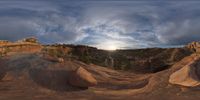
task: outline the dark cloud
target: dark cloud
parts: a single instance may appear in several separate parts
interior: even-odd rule
[[[46,43],[67,43],[84,44],[94,46],[105,49],[112,45],[118,48],[136,48],[155,47],[159,47],[178,46],[186,44],[192,41],[200,41],[200,34],[198,33],[200,30],[200,24],[198,23],[200,20],[200,2],[196,1],[111,1],[99,1],[91,0],[83,2],[84,1],[66,1],[46,0],[38,1],[40,0],[31,1],[23,0],[9,0],[7,1],[0,1],[0,39],[6,39],[14,41],[22,38],[31,36],[35,36],[39,38],[41,42]]]

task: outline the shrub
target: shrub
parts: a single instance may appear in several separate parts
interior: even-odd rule
[[[83,56],[85,55],[81,56],[80,55],[80,60],[87,64],[90,64],[91,63],[90,58],[89,56]]]

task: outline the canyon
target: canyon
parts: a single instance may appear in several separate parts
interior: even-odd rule
[[[37,99],[48,100],[60,100],[64,99],[71,100],[120,100],[124,99],[129,100],[161,100],[159,99],[168,100],[196,100],[200,99],[199,93],[200,75],[199,66],[200,68],[199,42],[193,42],[183,47],[175,48],[152,48],[140,49],[118,50],[113,51],[103,50],[92,47],[81,45],[57,44],[46,45],[38,42],[36,38],[32,37],[13,42],[11,42],[4,40],[0,41],[0,80],[0,100],[33,100]]]

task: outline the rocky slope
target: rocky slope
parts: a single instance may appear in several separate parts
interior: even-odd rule
[[[0,64],[1,70],[0,74],[1,78],[0,87],[0,99],[3,100],[15,99],[16,100],[24,100],[28,99],[30,100],[34,99],[53,100],[61,99],[76,100],[80,100],[84,99],[89,100],[119,100],[123,99],[132,100],[134,99],[139,100],[147,100],[145,99],[154,100],[159,100],[162,98],[165,100],[188,100],[189,97],[192,100],[196,100],[200,98],[199,94],[198,87],[186,87],[182,84],[174,85],[170,80],[170,76],[179,71],[179,69],[183,68],[194,60],[198,56],[194,54],[190,56],[186,57],[168,69],[161,71],[157,73],[147,74],[137,74],[130,72],[118,71],[103,67],[91,64],[86,64],[82,62],[74,60],[66,60],[63,62],[56,62],[45,58],[39,54],[17,54],[5,57],[0,60]],[[94,86],[87,88],[82,88],[78,87],[69,82],[71,73],[79,67],[81,67],[88,71],[93,77],[97,80],[98,84]],[[181,75],[180,77],[185,77]],[[180,81],[178,79],[175,81]]]
[[[179,61],[183,58],[193,53],[191,52],[189,48],[151,48],[147,49],[127,50],[123,50],[109,51],[101,50],[91,47],[84,46],[66,45],[56,45],[54,51],[50,50],[46,50],[49,54],[53,55],[67,59],[74,59],[82,61],[88,64],[90,64],[90,63],[102,66],[107,67],[118,70],[125,70],[137,72],[142,73],[148,73],[157,72],[168,68],[175,63]],[[49,46],[47,47],[51,47],[53,46]]]
[[[39,52],[45,54],[47,54],[53,57],[55,57],[67,59],[73,59],[85,62],[85,63],[90,64],[90,63],[119,70],[125,70],[132,71],[140,73],[148,73],[157,72],[168,68],[175,63],[179,61],[183,58],[191,54],[195,50],[192,50],[196,47],[196,43],[191,44],[184,48],[151,48],[147,49],[127,50],[120,50],[112,51],[100,50],[96,48],[80,45],[62,45],[58,44],[52,45],[43,45],[43,46],[34,38],[27,38],[16,42],[2,41],[0,44],[0,52],[1,56],[14,54],[17,53],[30,53],[30,52],[34,53]]]
[[[159,99],[168,100],[196,100],[200,99],[199,82],[200,84],[199,71],[200,55],[196,50],[192,51],[190,47],[183,48],[161,49],[156,48],[152,49],[136,50],[120,50],[113,52],[101,50],[84,46],[62,45],[41,46],[42,48],[36,52],[18,52],[11,54],[2,56],[0,59],[0,100],[33,100],[37,99],[48,100],[90,100],[120,100],[124,99],[129,100],[161,100]],[[130,62],[132,62],[134,66],[130,66],[130,70],[127,71],[123,70],[113,70],[116,68],[116,64],[121,67]],[[106,58],[108,67],[104,66],[105,67],[99,66],[105,64]],[[113,58],[113,66],[109,63]],[[135,73],[135,71],[139,71],[141,73]]]

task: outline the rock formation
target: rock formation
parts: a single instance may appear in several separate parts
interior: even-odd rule
[[[69,83],[73,86],[86,88],[89,87],[97,85],[97,80],[93,77],[91,73],[88,72],[88,71],[81,67],[80,67],[74,72],[73,72],[69,79]]]
[[[187,65],[184,66],[179,70],[175,72],[170,76],[169,81],[170,83],[189,87],[194,87],[200,85],[200,81],[199,76],[200,78],[199,73],[200,73],[199,71],[199,67],[198,69],[199,65],[200,59],[199,57],[195,57],[194,60],[190,61]]]
[[[112,69],[114,65],[114,61],[113,58],[109,55],[105,60],[105,62],[104,62],[106,66],[107,67],[111,67]]]
[[[38,43],[36,38],[27,38],[20,41],[14,42],[4,41],[6,40],[0,41],[0,55],[2,56],[18,53],[31,53],[40,52],[42,48],[43,47],[39,44]]]
[[[193,43],[189,43],[186,47],[190,49],[192,51],[196,52],[200,52],[200,42],[191,42]]]
[[[21,40],[17,41],[20,42],[25,42],[34,43],[38,43],[38,42],[37,38],[33,37],[28,37],[30,38],[25,38]]]
[[[62,58],[55,57],[45,54],[43,54],[43,59],[53,62],[57,62],[62,63],[64,62],[64,59]]]
[[[7,44],[12,43],[6,40],[0,40],[0,45]]]
[[[51,100],[64,99],[66,98],[74,100],[90,99],[109,100],[121,99],[140,100],[159,100],[163,98],[167,100],[198,100],[200,97],[198,89],[200,82],[199,78],[200,74],[200,58],[197,53],[190,55],[192,52],[186,48],[181,48],[159,49],[154,48],[137,50],[118,50],[114,52],[108,52],[104,50],[97,50],[99,49],[72,46],[55,44],[56,45],[41,45],[37,43],[25,42],[20,42],[10,43],[6,42],[0,46],[1,48],[9,52],[16,52],[15,54],[7,56],[0,57],[0,97],[6,100],[21,99],[25,100],[40,99],[46,99]],[[107,64],[104,63],[107,58],[110,60],[108,64],[114,65],[114,68],[119,66],[119,69],[123,67],[130,66],[134,71],[129,68],[127,72],[124,70],[114,70],[111,68],[101,67]],[[181,91],[182,86],[193,87],[195,88],[186,88],[190,91]],[[92,62],[89,64],[83,62],[86,59]],[[32,53],[33,48],[40,53]],[[143,71],[145,73],[134,73]],[[194,45],[189,48],[196,48]],[[109,58],[109,53],[113,58]],[[21,53],[26,51],[28,53]],[[156,72],[154,73],[148,73],[150,72]],[[176,85],[182,85],[177,87]],[[84,58],[80,60],[81,57]]]

